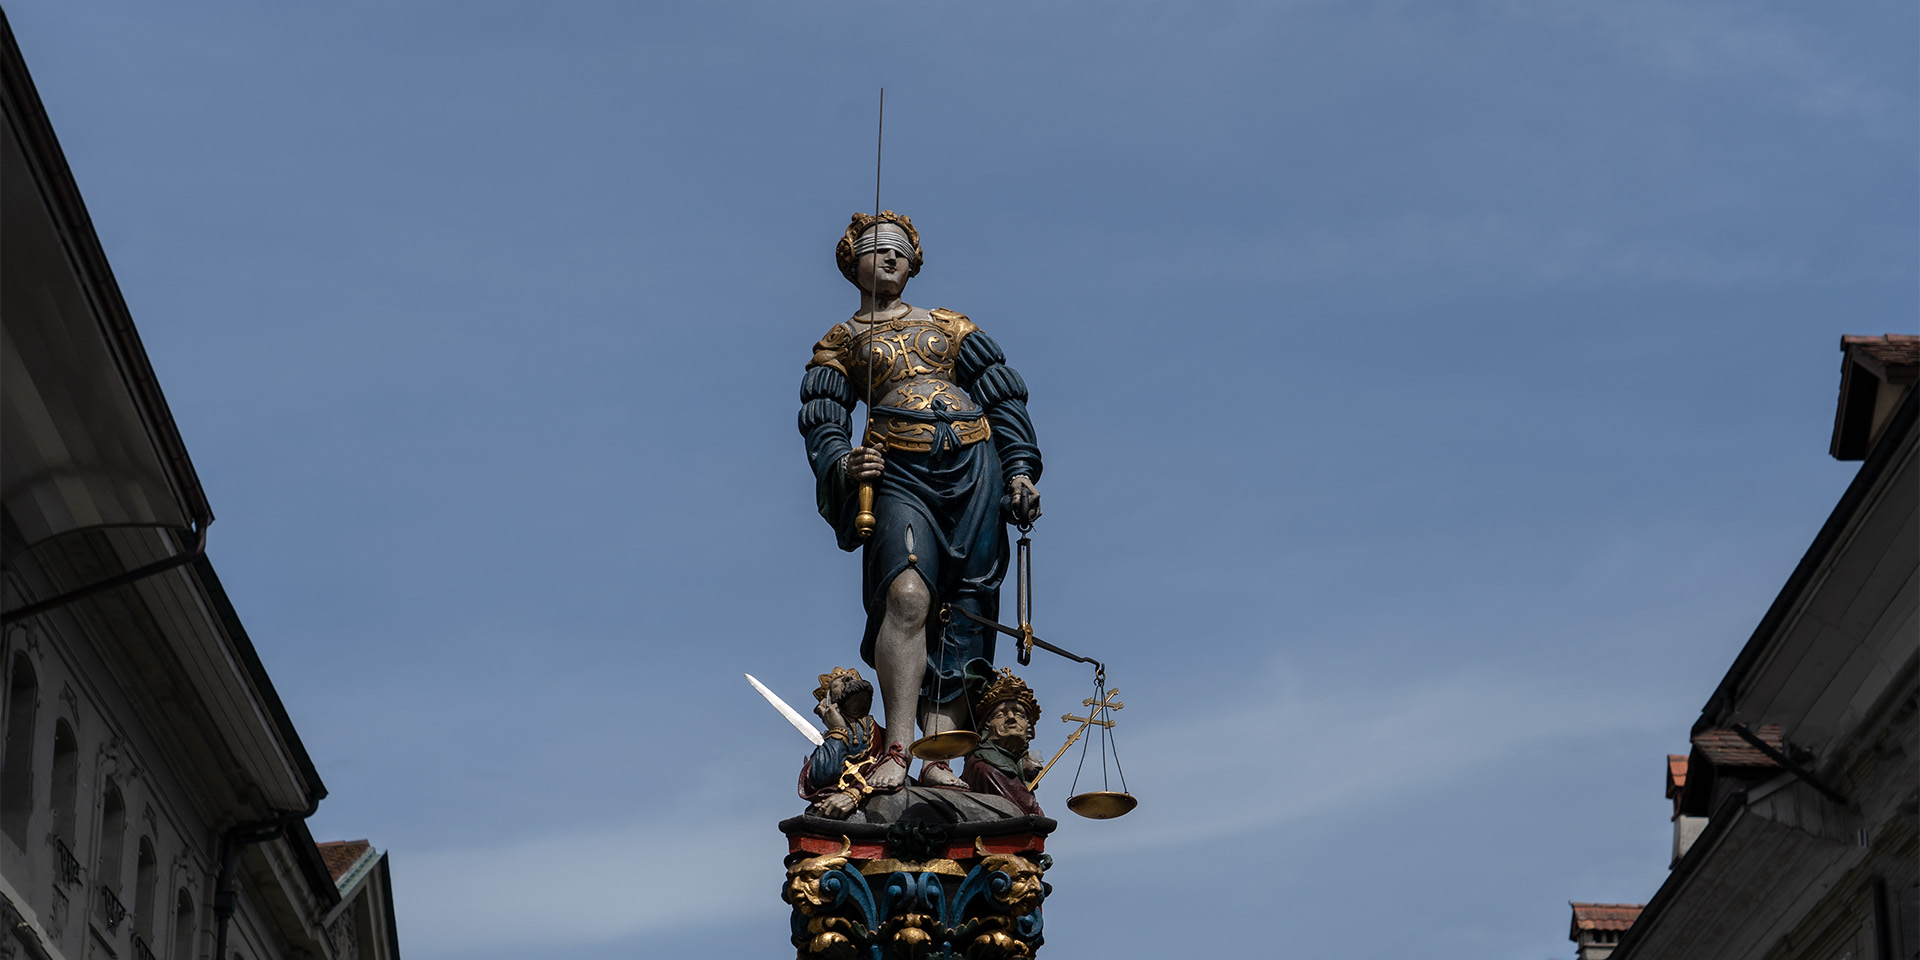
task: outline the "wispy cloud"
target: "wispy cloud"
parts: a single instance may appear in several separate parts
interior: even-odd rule
[[[1153,246],[1114,261],[1129,274],[1192,275],[1196,270],[1227,271],[1289,286],[1377,284],[1380,277],[1396,277],[1411,290],[1478,289],[1492,284],[1504,289],[1588,288],[1624,284],[1713,289],[1773,286],[1804,278],[1811,268],[1791,250],[1738,247],[1603,223],[1571,223],[1495,213],[1435,214],[1414,212],[1390,219],[1350,223],[1308,234],[1290,233],[1229,250]]]
[[[1133,815],[1076,847],[1086,854],[1100,854],[1227,836],[1406,795],[1410,789],[1474,774],[1534,741],[1615,733],[1666,723],[1628,702],[1527,677],[1469,670],[1404,688],[1339,689],[1276,677],[1254,677],[1221,699],[1246,705],[1158,723],[1121,714],[1130,789],[1148,801]],[[410,947],[435,956],[520,944],[600,943],[699,923],[781,912],[769,879],[776,848],[767,829],[743,829],[793,812],[731,810],[726,812],[659,814],[609,830],[566,832],[490,846],[409,855],[401,892],[420,891],[402,905]],[[1070,755],[1043,786],[1043,802],[1060,809],[1073,771]],[[1206,817],[1195,818],[1192,798],[1204,794]],[[1098,781],[1092,757],[1080,788]],[[751,896],[715,895],[721,891],[761,891]]]
[[[1568,738],[1585,738],[1667,728],[1673,721],[1636,699],[1541,678],[1474,670],[1427,679],[1411,687],[1355,689],[1281,682],[1270,687],[1250,685],[1223,698],[1247,706],[1158,725],[1138,722],[1124,741],[1123,760],[1133,758],[1128,784],[1136,795],[1153,798],[1090,850],[1116,852],[1233,835],[1357,807],[1374,807],[1486,769],[1531,744]],[[1187,800],[1205,795],[1203,818]]]
[[[1751,3],[1729,3],[1707,0],[1488,0],[1489,5],[1512,17],[1590,35],[1655,68],[1689,76],[1751,84],[1762,93],[1809,114],[1855,120],[1876,134],[1903,133],[1911,129],[1911,105],[1896,93],[1868,79],[1833,51],[1822,49],[1811,28]]]
[[[1255,250],[1256,265],[1272,276],[1301,282],[1355,274],[1377,276],[1384,272],[1447,275],[1463,281],[1487,280],[1509,285],[1555,286],[1621,282],[1661,283],[1713,287],[1779,282],[1800,275],[1806,267],[1785,258],[1753,251],[1717,249],[1670,237],[1620,236],[1594,225],[1554,224],[1494,214],[1452,216],[1412,215],[1388,222],[1359,224],[1342,231],[1284,240]]]
[[[486,846],[407,855],[396,892],[409,948],[431,956],[460,956],[482,947],[496,949],[520,944],[552,946],[597,943],[722,918],[783,911],[768,872],[778,866],[779,837],[770,830],[774,820],[712,814],[701,816],[658,816],[609,830],[565,833]],[[742,822],[765,823],[766,830],[742,830]]]

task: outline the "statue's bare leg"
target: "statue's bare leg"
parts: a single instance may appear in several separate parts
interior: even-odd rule
[[[920,726],[924,734],[930,736],[936,733],[954,730],[973,730],[964,695],[945,703],[939,703],[928,701],[922,703],[919,715]]]
[[[972,729],[964,691],[962,696],[945,703],[925,701],[921,704],[920,725],[926,735],[958,729],[965,730]],[[928,763],[923,765],[920,782],[926,785],[936,786],[965,787],[965,782],[948,767]]]
[[[888,589],[885,613],[875,641],[875,665],[883,706],[888,750],[897,747],[903,757],[912,741],[926,663],[925,624],[931,605],[931,591],[919,574],[910,568],[897,575]],[[907,772],[903,764],[883,763],[868,779],[870,786],[880,790],[890,790],[904,784]]]

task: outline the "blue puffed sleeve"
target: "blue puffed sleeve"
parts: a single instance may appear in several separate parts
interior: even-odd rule
[[[808,770],[808,782],[817,790],[826,788],[836,783],[841,775],[848,755],[848,745],[845,740],[835,737],[828,737],[813,752]]]
[[[830,366],[816,365],[806,369],[801,386],[801,406],[798,417],[798,427],[805,440],[809,463],[816,477],[816,500],[820,515],[837,528],[840,515],[854,488],[840,468],[840,461],[851,449],[852,409],[856,400],[844,373]]]
[[[1000,346],[983,332],[974,330],[962,340],[955,370],[959,384],[985,408],[993,431],[993,442],[1002,462],[1003,482],[1022,475],[1037,483],[1043,470],[1036,434],[1027,408],[1028,390],[1022,377],[1006,363]]]

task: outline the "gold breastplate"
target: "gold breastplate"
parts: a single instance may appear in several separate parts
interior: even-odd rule
[[[928,318],[906,318],[867,325],[859,316],[835,326],[816,348],[813,365],[830,365],[844,372],[856,395],[881,410],[872,419],[871,432],[893,450],[926,451],[933,449],[942,424],[885,413],[886,408],[941,416],[963,447],[990,437],[990,428],[983,414],[963,419],[952,414],[979,413],[979,406],[953,379],[962,340],[976,328],[963,314],[936,308]]]
[[[909,319],[883,322],[869,326],[856,320],[847,322],[849,379],[860,388],[871,381],[877,394],[898,383],[926,378],[950,381],[959,350],[959,339],[940,326],[926,321]]]

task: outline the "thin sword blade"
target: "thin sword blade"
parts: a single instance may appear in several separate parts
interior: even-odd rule
[[[791,707],[751,674],[744,674],[745,678],[760,695],[764,698],[792,725],[815,746],[821,746],[824,742],[823,736],[806,718]]]

